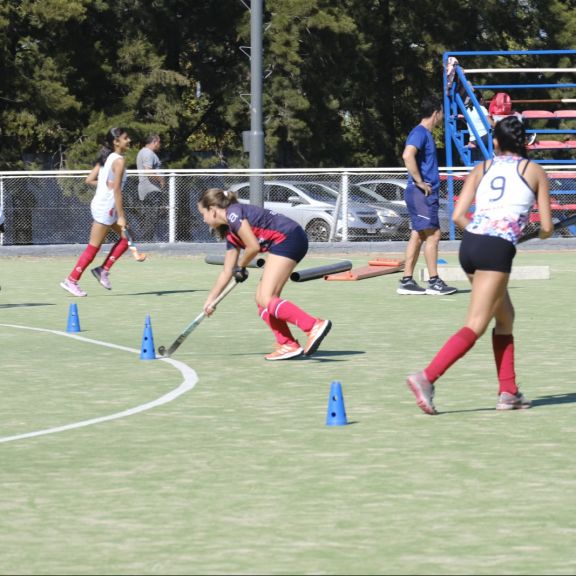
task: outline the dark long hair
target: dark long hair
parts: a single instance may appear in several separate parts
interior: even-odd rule
[[[481,92],[477,89],[474,90],[474,95],[476,98],[479,104],[482,105],[483,100],[483,96]],[[467,108],[471,110],[475,107],[474,106],[472,100],[472,99],[468,99],[468,101]]]
[[[118,127],[112,127],[106,135],[104,144],[101,149],[98,156],[97,161],[100,165],[104,165],[108,157],[114,150],[114,141],[122,135],[127,133],[127,129]]]
[[[498,142],[501,152],[510,152],[525,157],[527,156],[526,139],[526,133],[523,123],[515,116],[507,116],[498,122],[495,127],[493,133],[494,137]]]
[[[434,112],[441,111],[443,108],[443,103],[441,99],[435,94],[428,94],[421,100],[420,107],[420,118],[423,119],[428,118],[432,116]]]
[[[214,207],[225,209],[233,204],[238,203],[238,196],[233,192],[228,190],[224,190],[220,188],[208,188],[201,196],[198,203],[202,208],[207,209]],[[213,230],[220,239],[225,239],[229,229],[228,225],[224,224]]]

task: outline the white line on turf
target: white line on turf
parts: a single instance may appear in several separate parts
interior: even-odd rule
[[[198,381],[198,377],[195,371],[184,363],[168,358],[158,358],[162,361],[171,364],[182,373],[184,380],[177,388],[152,401],[137,406],[117,413],[52,428],[0,438],[0,443],[4,443],[57,433],[98,424],[104,422],[123,418],[149,410],[170,402],[194,388]],[[74,334],[65,332],[25,326],[5,324],[0,324],[1,327],[38,331],[67,337],[89,343],[138,354],[140,350],[130,348],[87,338]]]

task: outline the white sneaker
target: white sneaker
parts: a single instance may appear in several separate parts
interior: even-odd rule
[[[109,278],[109,272],[100,266],[91,270],[91,272],[100,284],[107,290],[111,290],[112,288]]]
[[[499,396],[498,401],[496,406],[496,410],[509,410],[526,409],[530,408],[532,404],[523,394],[518,391],[517,394],[511,394],[507,392],[502,392]]]
[[[61,281],[60,286],[74,296],[79,297],[86,297],[87,293],[80,288],[77,282],[74,282],[67,278],[62,282]]]

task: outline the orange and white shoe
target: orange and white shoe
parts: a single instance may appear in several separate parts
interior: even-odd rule
[[[265,359],[269,361],[285,360],[299,356],[303,354],[303,348],[296,342],[294,343],[287,343],[280,346],[273,352],[265,356]]]
[[[325,336],[331,331],[332,324],[330,320],[326,320],[318,319],[308,334],[308,339],[303,352],[305,356],[311,355],[317,350]]]

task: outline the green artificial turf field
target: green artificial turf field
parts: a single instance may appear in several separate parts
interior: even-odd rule
[[[405,384],[406,374],[424,367],[448,337],[462,325],[470,294],[466,283],[453,283],[463,291],[453,296],[412,298],[395,295],[398,274],[352,282],[314,281],[288,285],[284,295],[314,315],[333,320],[334,328],[314,357],[267,364],[262,357],[273,349],[272,335],[258,316],[253,296],[260,271],[255,270],[186,341],[170,361],[139,359],[146,316],[150,315],[155,346],[168,346],[199,312],[219,269],[198,258],[153,255],[143,264],[124,257],[111,272],[113,291],[107,293],[87,272],[81,283],[90,296],[74,300],[58,286],[76,257],[0,258],[0,490],[0,574],[575,574],[576,468],[573,455],[576,393],[573,364],[576,324],[571,308],[576,276],[574,252],[558,253],[519,253],[515,265],[551,265],[551,280],[513,281],[509,289],[517,311],[516,336],[517,373],[522,392],[535,402],[532,410],[496,413],[496,381],[490,339],[486,336],[437,383],[436,418],[422,414]],[[341,381],[349,425],[326,427],[330,383]],[[82,340],[65,336],[71,302],[77,303]],[[332,262],[336,257],[308,256],[305,267]],[[346,255],[357,265],[366,265],[367,256]],[[455,253],[441,256],[457,267]]]

